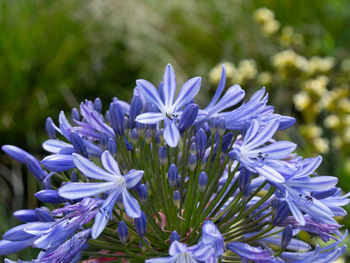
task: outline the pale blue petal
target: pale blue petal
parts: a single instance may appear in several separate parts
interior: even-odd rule
[[[73,159],[74,163],[79,170],[86,176],[93,179],[112,181],[116,179],[116,175],[107,172],[101,168],[99,167],[89,160],[78,154],[73,154]]]
[[[308,158],[303,161],[308,161],[308,164],[303,166],[301,170],[296,174],[292,177],[295,178],[302,177],[306,175],[310,175],[311,174],[318,168],[322,161],[322,157],[320,156],[319,156],[315,158]]]
[[[279,120],[277,119],[275,120],[270,122],[260,131],[257,134],[254,138],[247,143],[245,143],[244,147],[247,149],[255,148],[259,146],[264,144],[271,139],[274,134],[277,130],[279,125]]]
[[[164,135],[164,139],[169,146],[172,147],[176,147],[178,144],[180,137],[180,133],[174,121],[166,120],[165,123]]]
[[[64,185],[58,189],[58,193],[61,197],[73,200],[76,199],[93,196],[111,190],[114,186],[115,188],[115,183],[113,182],[106,182],[102,183],[68,183]]]
[[[175,258],[177,257],[164,257],[160,258],[155,258],[146,260],[145,263],[175,263],[177,259]]]
[[[136,199],[130,194],[126,188],[122,190],[122,194],[123,204],[126,214],[127,212],[127,215],[133,218],[137,218],[141,216],[141,211],[140,206]]]
[[[33,238],[27,239],[23,241],[16,241],[0,240],[0,255],[7,255],[12,254],[18,252],[31,245],[37,237],[35,237]]]
[[[157,112],[148,112],[141,114],[136,117],[135,121],[142,123],[149,124],[154,124],[159,122],[163,120],[165,116],[163,113]]]
[[[163,84],[161,88],[164,94],[165,108],[169,108],[173,104],[176,88],[176,80],[174,70],[173,68],[169,63],[166,67],[163,78]]]
[[[176,256],[178,254],[187,252],[187,246],[183,244],[176,240],[171,244],[171,245],[169,249],[169,255],[174,256]]]
[[[114,158],[108,151],[104,151],[102,155],[101,156],[101,161],[104,168],[109,172],[113,174],[119,175],[121,174],[120,171],[117,161]]]
[[[231,107],[235,105],[241,101],[244,97],[245,96],[245,92],[243,91],[239,85],[235,85],[231,87],[230,87],[224,95],[218,102],[217,104],[210,109],[209,109],[208,113],[209,115],[214,114],[223,110]]]
[[[46,140],[42,145],[43,149],[49,152],[54,153],[59,153],[61,149],[66,148],[70,148],[74,149],[72,145],[68,143],[55,139],[48,139],[50,140]]]
[[[266,179],[276,183],[283,183],[285,180],[283,176],[275,170],[272,168],[266,165],[261,166],[263,167],[254,167],[254,168],[258,173],[266,178]]]
[[[244,141],[245,143],[249,143],[252,139],[254,139],[256,135],[259,130],[259,128],[260,126],[258,121],[254,119],[251,123],[244,137]]]
[[[137,80],[136,83],[142,93],[149,102],[154,104],[157,105],[160,110],[163,111],[165,107],[160,97],[156,88],[149,82],[145,80],[139,79],[141,80]]]
[[[296,149],[297,145],[293,143],[286,141],[280,141],[273,143],[254,150],[250,150],[248,156],[251,158],[256,157],[258,153],[262,153],[262,155],[267,154],[269,159],[283,159],[287,157]]]
[[[174,111],[178,111],[181,107],[189,102],[195,97],[198,92],[200,88],[201,82],[201,78],[199,77],[195,77],[185,82],[180,91],[173,105]]]
[[[132,188],[137,185],[140,181],[144,173],[144,171],[138,170],[133,170],[135,169],[131,170],[124,176],[127,188]]]
[[[313,177],[308,179],[307,181],[303,180],[292,180],[288,182],[288,186],[298,187],[304,190],[309,191],[320,191],[327,190],[335,186],[336,186],[337,182],[338,182],[338,178],[331,176],[316,176],[318,177]]]
[[[70,123],[68,121],[63,111],[61,111],[59,115],[59,124],[61,133],[62,133],[67,140],[69,140],[69,135],[72,127]]]
[[[95,129],[101,132],[103,132],[111,136],[115,136],[115,133],[113,129],[105,123],[99,118],[99,113],[95,112],[97,111],[92,111],[90,115],[92,117],[88,119],[91,124]]]
[[[294,217],[300,225],[304,226],[306,222],[304,217],[302,213],[299,208],[295,205],[293,201],[291,201],[286,198],[286,201],[290,210]]]
[[[217,102],[221,95],[225,87],[226,83],[226,70],[224,65],[223,63],[222,68],[220,81],[219,83],[215,93],[211,101],[205,109],[206,111],[210,109],[211,107],[215,105],[216,101]]]

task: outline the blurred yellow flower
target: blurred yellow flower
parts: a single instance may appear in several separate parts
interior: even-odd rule
[[[314,138],[313,140],[313,144],[317,152],[322,153],[327,153],[329,150],[329,144],[328,140],[324,138],[318,137],[319,138]]]
[[[258,79],[257,79],[259,84],[262,85],[266,85],[271,84],[272,80],[272,76],[271,73],[267,72],[262,72],[258,75]]]
[[[257,9],[254,13],[254,19],[259,23],[265,23],[269,21],[274,20],[274,13],[269,9],[265,7],[264,7]]]
[[[293,96],[293,101],[295,106],[297,110],[302,111],[307,107],[310,105],[311,100],[308,94],[304,92],[299,92]]]
[[[334,129],[338,128],[340,124],[340,120],[338,116],[333,114],[328,116],[327,116],[324,121],[324,125],[328,128]]]

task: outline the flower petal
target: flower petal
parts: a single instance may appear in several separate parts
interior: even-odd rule
[[[141,79],[139,80],[137,80],[136,83],[142,93],[146,98],[148,101],[158,106],[161,111],[164,111],[165,106],[164,105],[161,99],[157,90],[153,85],[153,84],[145,80]]]
[[[116,179],[116,175],[107,172],[101,168],[99,167],[89,160],[78,154],[73,154],[73,160],[76,167],[86,176],[90,178],[101,180],[112,181]]]
[[[225,87],[226,83],[226,70],[224,65],[223,63],[222,68],[220,81],[219,83],[215,93],[212,99],[208,105],[205,109],[205,111],[209,109],[214,106],[220,97]]]
[[[93,196],[111,190],[114,186],[115,188],[115,183],[113,182],[105,182],[101,183],[68,183],[64,185],[58,189],[58,193],[61,197],[73,200],[76,199]]]
[[[154,124],[159,122],[163,120],[164,118],[164,114],[159,112],[148,112],[141,114],[136,117],[135,121],[142,123],[149,124]]]
[[[136,170],[132,169],[134,170],[130,170],[125,176],[124,175],[127,188],[131,188],[137,185],[140,181],[144,173],[145,172],[140,170]]]
[[[130,194],[126,188],[124,190],[123,188],[122,195],[123,204],[126,214],[127,212],[127,215],[133,218],[137,218],[141,216],[141,211],[140,206],[136,199]]]
[[[283,176],[275,170],[269,166],[265,165],[261,166],[263,167],[254,167],[254,168],[258,173],[266,178],[266,179],[276,183],[283,183],[285,180]]]
[[[260,130],[254,138],[244,145],[244,147],[248,149],[255,148],[261,145],[262,145],[272,138],[272,137],[277,130],[279,125],[279,121],[278,119],[274,119],[276,120],[270,122],[261,130]]]
[[[54,153],[59,153],[61,149],[66,148],[70,148],[74,149],[72,145],[68,143],[55,139],[48,139],[50,140],[46,140],[42,145],[43,149],[44,149],[49,152]]]
[[[195,97],[198,92],[200,88],[201,82],[201,78],[199,77],[195,77],[185,82],[180,91],[173,105],[174,111],[178,111],[182,106],[189,102]]]
[[[290,210],[292,213],[294,217],[300,225],[304,226],[306,223],[305,219],[300,209],[295,205],[293,201],[289,200],[286,197],[286,201],[288,205]]]
[[[169,108],[173,104],[176,88],[176,80],[174,70],[173,68],[169,63],[166,67],[163,78],[163,85],[161,86],[162,92],[163,90],[165,108]]]
[[[251,158],[256,157],[257,153],[262,153],[262,155],[267,154],[269,159],[283,159],[287,157],[296,149],[297,145],[293,143],[286,141],[280,141],[261,147],[254,150],[250,150],[248,156]]]
[[[178,144],[180,137],[180,133],[174,121],[171,121],[166,119],[165,121],[164,138],[167,144],[171,147],[176,147]]]
[[[101,156],[101,161],[104,168],[109,172],[113,174],[121,175],[119,168],[118,164],[117,162],[109,152],[110,151],[104,151],[102,155]]]

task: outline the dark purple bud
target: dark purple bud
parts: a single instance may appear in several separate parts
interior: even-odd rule
[[[287,218],[289,216],[290,212],[288,205],[286,201],[281,201],[278,206],[277,208],[273,222],[273,225],[278,226],[282,224]]]
[[[26,161],[26,165],[28,169],[37,179],[41,181],[46,177],[47,173],[44,171],[39,162],[35,157],[31,156],[29,157],[28,157]]]
[[[208,181],[208,177],[206,173],[205,172],[201,172],[199,175],[198,182],[199,190],[202,192],[204,192],[206,188]]]
[[[114,139],[110,138],[109,139],[107,145],[107,149],[113,157],[114,156],[115,156],[117,152],[117,145]]]
[[[101,113],[102,111],[102,102],[100,98],[98,97],[97,97],[94,102],[94,108],[97,112]]]
[[[292,238],[293,234],[293,230],[292,226],[288,225],[289,226],[285,227],[282,233],[281,247],[282,249],[286,249],[290,242]]]
[[[138,97],[137,95],[133,97],[131,101],[129,113],[129,120],[130,128],[135,128],[135,120],[137,116],[141,113],[143,106],[142,101],[139,96]]]
[[[99,145],[103,147],[106,147],[108,142],[109,137],[108,136],[106,133],[101,133],[99,139]]]
[[[190,152],[194,154],[194,152],[195,154],[197,150],[196,149],[196,143],[194,142],[193,141],[190,147]]]
[[[141,184],[138,189],[138,194],[139,200],[141,204],[145,204],[147,200],[148,196],[148,192],[146,186],[143,184]]]
[[[49,139],[56,139],[56,130],[55,130],[53,121],[50,116],[46,119],[45,126],[46,132],[48,136]]]
[[[221,117],[218,121],[217,125],[219,134],[221,136],[223,136],[225,132],[226,128],[226,124],[224,119],[222,118]]]
[[[123,138],[125,146],[128,151],[132,151],[133,149],[133,147],[128,140],[124,137]]]
[[[71,118],[74,123],[74,120],[79,121],[80,119],[80,115],[78,110],[76,109],[78,108],[73,107],[75,108],[72,108],[71,114]]]
[[[234,136],[235,135],[231,132],[228,133],[223,136],[222,143],[222,151],[225,152],[228,150]]]
[[[174,165],[176,164],[171,164],[168,170],[167,176],[168,174],[168,180],[169,184],[171,187],[175,187],[177,185],[178,175],[178,170],[176,166]]]
[[[207,136],[203,129],[199,129],[196,134],[196,146],[197,156],[200,160],[201,159],[204,157],[207,145]]]
[[[78,182],[79,180],[78,174],[74,171],[73,170],[70,174],[70,181],[73,182]]]
[[[29,209],[24,209],[14,212],[13,215],[14,217],[21,222],[34,222],[39,221],[39,220],[36,214],[35,210]]]
[[[55,221],[50,212],[50,210],[45,207],[40,207],[42,208],[36,208],[35,211],[36,214],[39,220],[39,221],[44,222],[50,222]]]
[[[72,155],[58,154],[53,154],[44,158],[41,162],[42,165],[47,169],[54,172],[61,172],[69,170],[76,167],[73,161]]]
[[[239,188],[242,193],[245,197],[249,195],[250,191],[250,183],[251,173],[247,170],[243,168],[240,172],[239,176],[238,177]]]
[[[173,201],[175,206],[178,207],[180,203],[181,195],[179,191],[177,189],[175,192],[174,190],[173,197]]]
[[[135,231],[136,229],[137,234],[141,237],[143,237],[145,235],[146,229],[147,220],[146,216],[142,210],[141,212],[141,217],[137,218],[134,219]]]
[[[159,161],[161,165],[163,165],[167,163],[167,152],[166,147],[162,146],[159,149]]]
[[[137,128],[133,128],[131,132],[131,143],[135,145],[136,144],[137,144],[139,138],[138,133],[136,129]]]
[[[143,137],[145,133],[146,127],[147,127],[146,124],[141,123],[137,122],[136,123],[136,129],[140,137]]]
[[[197,116],[199,108],[197,104],[189,104],[184,107],[184,110],[180,118],[178,127],[181,135],[182,134],[187,130],[187,129],[191,127]]]
[[[173,231],[170,236],[170,244],[174,242],[175,241],[180,241],[180,238],[177,232],[178,231]]]
[[[27,224],[21,224],[23,225],[19,225],[10,229],[6,232],[5,232],[3,236],[2,235],[3,240],[14,241],[23,241],[35,237],[35,235],[30,234],[23,230],[26,226],[27,228]]]
[[[27,159],[34,156],[32,156],[32,155],[18,147],[13,145],[3,145],[2,148],[3,151],[8,155],[17,161],[23,164],[25,164]]]
[[[109,112],[111,125],[116,134],[121,136],[122,135],[124,134],[124,112],[122,107],[119,103],[115,102],[114,102],[110,104]]]
[[[57,190],[42,190],[34,194],[35,197],[41,201],[45,203],[53,203],[51,204],[59,203],[63,203],[64,201],[64,199],[59,196]]]
[[[71,132],[69,135],[70,141],[74,147],[74,148],[76,151],[76,152],[85,157],[88,157],[88,154],[83,140],[79,134],[75,132]]]
[[[190,171],[194,171],[196,167],[197,163],[197,158],[195,154],[190,154],[189,159],[189,165]]]
[[[127,241],[128,235],[128,228],[125,222],[123,221],[121,221],[118,225],[118,234],[119,238],[124,245]]]

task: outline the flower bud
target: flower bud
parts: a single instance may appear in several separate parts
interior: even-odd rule
[[[131,143],[134,145],[136,145],[138,141],[139,138],[137,130],[134,128],[133,128],[131,132],[131,137],[130,135],[131,139]]]
[[[113,102],[110,104],[109,113],[109,114],[111,125],[116,134],[121,136],[122,135],[124,134],[124,112],[122,106],[117,102]]]
[[[99,145],[103,147],[106,147],[108,142],[109,137],[108,136],[106,133],[101,133],[99,137],[100,137],[99,140]]]
[[[109,110],[107,110],[105,114],[105,120],[110,123],[111,122],[110,117]]]
[[[128,228],[125,222],[123,221],[121,221],[118,225],[118,234],[119,238],[124,245],[127,241],[128,235]]]
[[[141,184],[138,189],[138,194],[139,200],[141,204],[145,204],[147,200],[148,194],[148,192],[146,186],[143,184]]]
[[[78,121],[80,120],[80,115],[78,110],[76,110],[78,109],[74,107],[73,109],[72,107],[71,115],[71,119],[74,123],[75,120]]]
[[[191,127],[197,116],[199,108],[198,105],[194,104],[189,104],[184,107],[184,110],[180,118],[178,127],[181,135],[182,134],[187,130],[187,129]]]
[[[222,143],[222,151],[225,152],[228,150],[234,136],[235,135],[231,132],[228,133],[223,136]]]
[[[50,116],[46,119],[45,126],[46,132],[48,136],[49,139],[56,139],[56,130],[55,130],[53,121]]]
[[[124,143],[127,150],[128,151],[132,151],[133,149],[133,147],[128,140],[124,137],[123,136]]]
[[[165,165],[167,162],[167,152],[166,147],[162,146],[159,149],[159,161],[161,165]]]
[[[39,220],[36,214],[35,210],[29,209],[23,209],[15,212],[13,214],[14,217],[21,222],[26,222],[24,223],[30,222],[34,222],[39,221]]]
[[[174,190],[173,197],[173,201],[175,206],[178,207],[180,203],[181,195],[179,191],[177,189],[175,192]]]
[[[25,164],[27,159],[28,158],[32,157],[32,155],[18,147],[13,145],[3,145],[1,149],[8,155],[17,161],[23,164]]]
[[[94,108],[97,112],[101,113],[102,111],[102,103],[100,98],[98,96],[94,101]]]
[[[170,244],[174,242],[175,241],[180,241],[180,238],[177,232],[178,231],[173,231],[170,236]]]
[[[130,129],[130,127],[129,120],[127,116],[124,116],[124,128],[126,133],[128,133]]]
[[[134,219],[135,231],[136,229],[137,234],[141,237],[143,237],[145,235],[146,229],[147,220],[146,216],[142,210],[141,212],[141,217],[137,218]]]
[[[190,153],[191,153],[195,154],[197,150],[196,149],[196,143],[194,142],[193,141],[190,147]]]
[[[70,141],[74,147],[74,148],[76,151],[76,152],[85,157],[87,157],[88,156],[86,148],[82,139],[76,132],[71,132],[69,135]]]
[[[204,192],[206,188],[208,181],[208,177],[207,175],[204,171],[199,174],[198,182],[199,190],[202,192]]]
[[[41,162],[42,165],[49,170],[55,172],[61,172],[69,170],[76,167],[73,161],[72,155],[60,154],[53,154],[44,158]]]
[[[289,226],[285,227],[282,233],[281,247],[282,249],[286,249],[290,242],[292,238],[293,234],[293,230],[292,226],[288,225]]]
[[[70,175],[70,181],[73,182],[78,182],[79,180],[78,174],[74,171],[72,171]]]
[[[142,102],[139,96],[135,95],[132,99],[130,104],[129,117],[129,124],[131,129],[135,128],[135,120],[137,116],[141,113],[143,107]]]
[[[190,154],[189,159],[189,165],[190,171],[194,171],[196,167],[197,163],[197,158],[195,154]]]
[[[290,212],[288,205],[286,201],[281,201],[278,206],[277,208],[273,222],[273,225],[278,226],[282,224],[287,218],[289,216]]]
[[[57,190],[42,190],[34,194],[35,197],[41,201],[45,203],[53,203],[51,204],[59,203],[63,203],[64,201],[64,199],[59,196]]]
[[[114,156],[115,156],[117,152],[117,145],[114,139],[110,138],[109,139],[107,145],[107,149],[113,157]]]
[[[210,118],[209,125],[210,131],[213,136],[218,130],[218,123],[219,119],[217,118],[212,118],[211,120]]]
[[[42,168],[39,162],[35,157],[31,156],[29,157],[28,157],[26,161],[26,165],[28,169],[37,179],[41,181],[45,178],[47,174]]]
[[[245,197],[249,195],[250,191],[250,182],[251,174],[248,170],[243,168],[240,172],[239,176],[238,177],[239,188],[241,192],[242,192]]]
[[[36,208],[35,211],[37,218],[38,216],[39,221],[44,222],[51,222],[55,221],[50,212],[50,210],[45,207],[40,207],[42,208]]]
[[[197,156],[199,159],[203,159],[203,157],[204,157],[207,145],[207,136],[203,129],[199,129],[196,134],[196,144]]]
[[[142,138],[145,134],[146,126],[147,128],[146,124],[142,123],[136,122],[135,127],[136,125],[136,129],[140,137]]]
[[[175,187],[177,185],[178,175],[178,171],[177,167],[173,164],[171,164],[168,170],[168,180],[169,184],[171,187]]]
[[[148,144],[150,144],[152,140],[152,135],[149,129],[147,129],[145,133],[145,142]]]
[[[218,121],[217,125],[219,134],[221,136],[223,136],[225,132],[226,128],[226,124],[224,119],[222,118],[221,117]]]

